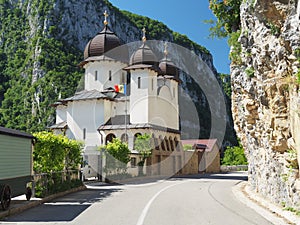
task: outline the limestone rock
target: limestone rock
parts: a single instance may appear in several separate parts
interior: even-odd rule
[[[246,150],[246,154],[249,162],[249,181],[253,189],[256,190],[276,203],[285,202],[289,205],[299,208],[300,193],[299,172],[300,152],[300,89],[297,80],[297,74],[300,69],[299,63],[300,59],[296,52],[300,50],[300,0],[294,0],[245,0],[241,6],[241,35],[239,39],[242,49],[241,57],[242,65],[231,65],[232,83],[233,90],[232,95],[232,109],[235,128]],[[247,68],[254,68],[254,77],[247,77]],[[291,157],[290,152],[295,152],[296,156]],[[249,59],[249,52],[252,53]]]

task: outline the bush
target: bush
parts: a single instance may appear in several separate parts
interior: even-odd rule
[[[119,174],[121,173],[125,173],[127,168],[127,163],[130,162],[130,153],[131,153],[128,147],[127,143],[123,143],[120,139],[114,137],[113,141],[108,143],[103,149],[106,156],[106,159],[105,172],[109,175],[117,173]]]
[[[229,147],[225,150],[223,159],[222,160],[222,165],[247,165],[248,163],[246,157],[244,153],[244,150],[242,146],[240,144],[239,146]]]
[[[75,188],[80,187],[84,184],[83,183],[80,179],[76,178],[71,179],[67,174],[63,173],[53,173],[51,174],[35,175],[39,178],[36,180],[35,191],[35,196],[41,198],[54,194],[61,192],[62,192]],[[76,170],[74,174],[77,174]]]

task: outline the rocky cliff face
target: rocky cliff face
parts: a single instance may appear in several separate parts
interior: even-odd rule
[[[284,204],[299,208],[300,196],[299,166],[300,160],[300,92],[299,88],[300,36],[300,0],[247,0],[241,5],[241,33],[239,37],[240,49],[232,49],[233,53],[239,55],[240,59],[232,63],[231,68],[233,93],[232,98],[232,106],[235,128],[245,148],[249,163],[249,182],[254,189],[275,202]]]

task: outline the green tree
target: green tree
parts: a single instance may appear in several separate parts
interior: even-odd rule
[[[121,142],[121,140],[117,138],[114,138],[113,141],[108,143],[104,148],[104,150],[106,154],[106,161],[105,170],[108,174],[112,174],[114,172],[120,173],[121,172],[125,172],[127,168],[127,163],[130,162],[130,156],[129,154],[131,153],[126,143]]]
[[[140,168],[139,173],[140,176],[142,174],[143,168],[144,165],[147,158],[151,156],[153,147],[152,149],[151,137],[150,135],[145,133],[146,134],[140,135],[138,135],[134,143],[135,149],[136,150],[138,151],[141,157],[141,161],[137,163]]]
[[[225,165],[245,165],[249,164],[247,162],[246,156],[245,156],[243,147],[242,147],[240,143],[239,146],[229,147],[225,150],[223,159],[222,160],[222,164]]]
[[[47,173],[63,171],[65,169],[77,169],[80,164],[82,160],[81,152],[82,150],[83,144],[75,140],[68,139],[68,138],[62,135],[56,135],[50,132],[42,132],[34,133],[33,135],[36,139],[33,155],[33,165],[35,173]]]
[[[210,37],[214,37],[221,38],[226,37],[231,33],[235,32],[240,29],[240,7],[242,0],[209,0],[209,6],[212,11],[217,18],[218,19],[216,21],[212,20],[205,21],[213,26],[210,29]]]

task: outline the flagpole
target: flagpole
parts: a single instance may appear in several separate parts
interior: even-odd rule
[[[128,145],[128,141],[127,128],[127,83],[126,85],[127,81],[124,85],[125,102],[125,134],[127,143]]]

